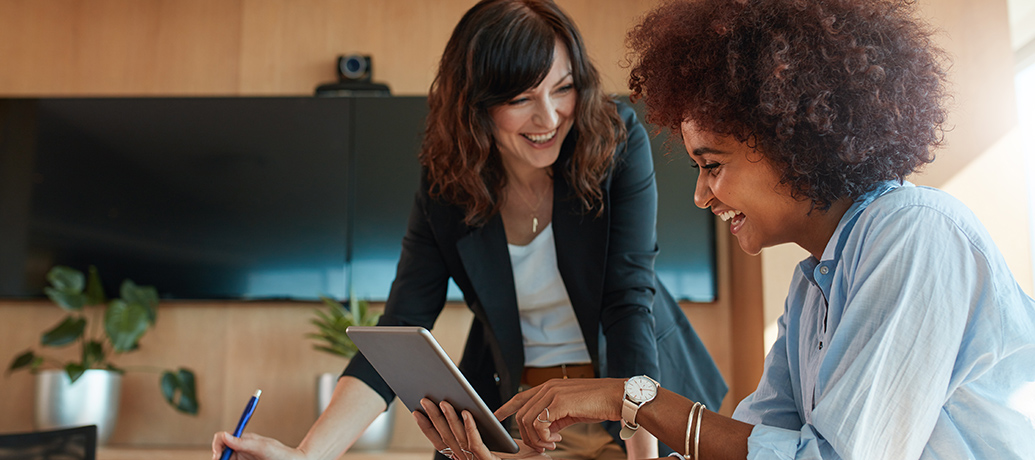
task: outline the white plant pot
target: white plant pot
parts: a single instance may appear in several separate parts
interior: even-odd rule
[[[348,452],[377,452],[386,450],[391,440],[394,423],[394,400],[388,407],[386,411],[378,415],[351,447]],[[316,413],[318,417],[328,405],[339,377],[340,373],[323,373],[318,376],[317,383],[317,398]]]
[[[36,373],[35,427],[38,431],[89,425],[96,425],[98,434],[97,444],[102,445],[106,443],[114,430],[119,407],[122,374],[106,370],[92,369],[86,371],[75,383],[71,383],[65,370],[46,370]]]

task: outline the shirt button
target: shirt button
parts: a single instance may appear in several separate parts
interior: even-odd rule
[[[494,380],[497,385],[499,385],[500,381],[500,377],[499,377],[498,373],[494,373],[493,376]]]
[[[819,270],[820,274],[825,275],[827,275],[829,271],[829,268],[826,266],[821,266]]]

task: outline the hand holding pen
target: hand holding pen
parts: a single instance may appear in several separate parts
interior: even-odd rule
[[[261,390],[256,390],[255,394],[250,398],[232,435],[239,438],[243,433],[245,427],[249,421],[257,405]],[[233,449],[224,446],[220,460],[229,460],[233,453]]]

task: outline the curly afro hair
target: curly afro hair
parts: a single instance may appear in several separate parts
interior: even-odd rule
[[[932,43],[930,28],[915,18],[913,1],[879,0],[692,0],[664,3],[646,15],[627,37],[632,68],[628,81],[634,97],[646,99],[648,121],[679,133],[681,122],[692,121],[698,128],[722,135],[730,135],[760,151],[781,174],[781,182],[790,186],[794,198],[811,200],[815,208],[824,209],[843,197],[856,198],[884,180],[901,180],[933,159],[932,149],[943,142],[946,90],[946,54]]]

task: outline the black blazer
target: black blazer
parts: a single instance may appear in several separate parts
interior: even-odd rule
[[[648,135],[631,108],[619,103],[619,112],[627,126],[628,140],[617,148],[614,167],[603,184],[604,212],[585,212],[567,182],[562,169],[570,160],[577,133],[570,133],[554,166],[553,224],[558,266],[598,376],[626,378],[644,373],[659,381],[663,386],[717,411],[727,388],[717,368],[676,302],[655,277],[657,192]],[[466,226],[462,208],[429,197],[426,176],[415,198],[396,275],[379,325],[417,325],[430,329],[444,307],[448,278],[453,277],[474,317],[459,367],[493,411],[517,393],[524,364],[523,345],[512,270],[502,218],[497,214],[481,227]],[[360,378],[390,402],[395,395],[361,354],[355,356],[343,373]]]

